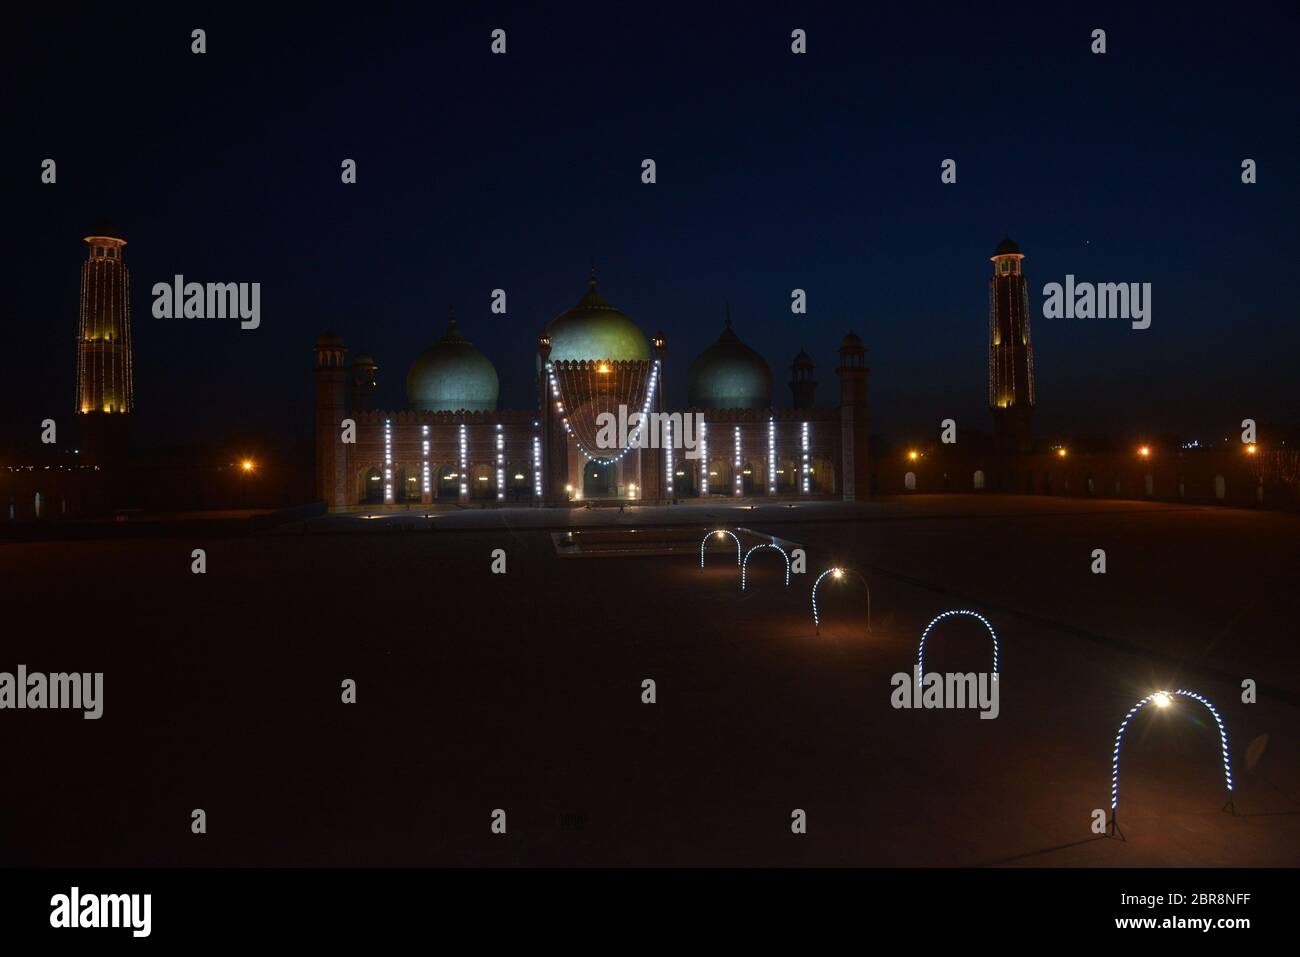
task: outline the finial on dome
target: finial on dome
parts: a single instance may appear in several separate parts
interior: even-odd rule
[[[595,290],[597,286],[597,281],[596,266],[593,260],[591,264],[590,271],[589,287],[591,290]]]
[[[457,328],[458,324],[455,312],[455,307],[452,303],[448,308],[448,314],[449,328],[453,330]]]
[[[728,300],[725,304],[725,329],[730,330],[732,325],[731,308]]]

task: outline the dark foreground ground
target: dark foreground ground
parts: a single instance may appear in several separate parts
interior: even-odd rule
[[[1221,866],[1300,864],[1300,654],[1297,650],[1300,516],[1254,511],[1019,497],[931,497],[866,505],[708,506],[630,511],[467,511],[375,518],[336,515],[260,537],[0,545],[4,616],[0,671],[105,671],[105,718],[94,722],[69,713],[0,711],[5,773],[0,795],[0,861],[37,865],[702,864]],[[1002,641],[1001,717],[980,721],[974,712],[892,710],[890,675],[910,668],[922,628],[938,612],[971,607],[991,619]],[[752,591],[741,595],[735,565],[716,555],[702,573],[696,557],[557,559],[547,528],[668,524],[747,526],[805,545],[810,569],[785,589],[775,552],[754,557]],[[1140,715],[1125,742],[1120,817],[1128,842],[1096,838],[1089,830],[1092,809],[1108,807],[1111,747],[1119,721],[1137,699],[1157,688],[1190,688],[1215,701],[1229,726],[1237,816],[1220,812],[1225,797],[1213,721],[1196,704]],[[969,619],[936,629],[926,661],[946,671],[988,670],[989,641]],[[861,587],[822,587],[823,635],[814,638],[808,596],[815,573],[836,561],[856,566],[870,580],[874,629],[868,633]],[[190,574],[191,548],[207,549],[208,574]],[[339,703],[342,679],[357,680],[358,704]],[[207,811],[208,834],[190,834],[191,809]],[[1091,574],[1092,549],[1107,550],[1108,574]],[[489,833],[494,808],[507,811],[508,834]],[[507,574],[490,574],[492,549],[507,551]],[[807,835],[790,834],[794,808],[807,811]],[[1259,683],[1259,703],[1241,703],[1242,680]],[[642,679],[657,681],[658,703],[641,704]]]

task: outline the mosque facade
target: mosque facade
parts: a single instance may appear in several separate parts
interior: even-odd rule
[[[721,336],[691,362],[686,405],[672,405],[662,383],[669,347],[663,334],[649,335],[601,294],[593,277],[580,300],[545,326],[538,338],[535,374],[537,405],[532,409],[500,410],[498,371],[464,334],[453,313],[444,334],[415,358],[406,375],[407,409],[374,409],[379,366],[368,354],[348,360],[344,341],[332,332],[321,336],[315,347],[317,496],[333,509],[421,504],[546,505],[605,501],[667,503],[717,497],[775,497],[862,500],[869,495],[867,371],[863,341],[850,331],[838,347],[839,405],[817,406],[814,360],[801,350],[790,366],[790,404],[778,406],[773,399],[773,374],[765,359],[741,340],[727,315]]]

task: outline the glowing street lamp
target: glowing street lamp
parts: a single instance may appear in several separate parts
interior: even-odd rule
[[[250,459],[245,459],[240,463],[241,470],[245,473],[251,473],[254,469],[254,462]]]
[[[1058,458],[1063,458],[1067,456],[1067,450],[1063,447],[1056,449]]]
[[[1253,444],[1248,444],[1245,448],[1246,453],[1249,455],[1254,455],[1257,453],[1258,449],[1257,445],[1252,443]]]
[[[907,456],[910,461],[917,461],[919,458],[919,452],[915,450],[909,450]]]
[[[1140,457],[1145,458],[1150,458],[1151,450],[1149,446],[1143,445],[1138,449],[1138,453]]]

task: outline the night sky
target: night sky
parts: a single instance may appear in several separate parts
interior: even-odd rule
[[[379,362],[381,407],[403,408],[408,363],[444,331],[448,303],[501,374],[501,408],[534,408],[536,334],[583,293],[594,260],[603,293],[647,331],[667,334],[669,404],[684,404],[689,362],[718,335],[730,299],[737,333],[773,366],[776,404],[789,405],[789,361],[802,346],[817,360],[821,401],[836,402],[835,346],[850,327],[867,341],[873,430],[896,439],[934,435],[945,416],[986,431],[987,257],[1006,233],[1026,252],[1038,382],[1037,432],[1176,430],[1204,438],[1225,435],[1246,415],[1263,422],[1300,422],[1297,209],[1297,6],[1172,5],[1160,14],[1088,3],[1062,15],[1039,4],[984,4],[956,14],[923,4],[787,7],[770,17],[752,6],[654,4],[386,11],[373,4],[344,10],[134,13],[128,5],[8,24],[3,42],[7,286],[4,441],[30,441],[43,417],[72,418],[81,238],[101,216],[122,227],[132,280],[138,438],[144,444],[200,443],[256,434],[288,440],[311,436],[313,341],[327,327]],[[155,320],[150,286],[178,272],[190,280],[262,283],[262,328],[243,332],[235,320]],[[1084,281],[1153,283],[1153,327],[1134,332],[1124,320],[1043,320],[1042,286],[1069,273]],[[809,316],[790,314],[792,288],[808,290]],[[492,288],[508,291],[509,315],[489,313]],[[489,33],[507,29],[508,55],[491,56]],[[792,28],[808,30],[808,55],[790,53]],[[40,184],[40,162],[57,159],[58,185]],[[358,161],[358,185],[340,184],[342,159]],[[1107,29],[1108,53],[1089,53],[1092,28]],[[940,184],[940,162],[957,159],[958,184]],[[190,54],[193,28],[207,29],[208,54]],[[1258,161],[1258,185],[1240,183],[1245,157]],[[640,183],[644,157],[657,160],[658,184]]]

